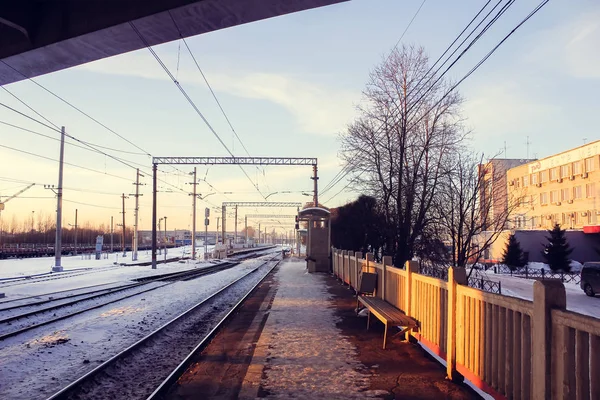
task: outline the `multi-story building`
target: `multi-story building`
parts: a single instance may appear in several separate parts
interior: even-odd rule
[[[513,211],[509,228],[515,230],[542,230],[551,229],[557,222],[563,229],[580,230],[591,233],[600,232],[600,140],[558,154],[508,169],[506,174],[508,198],[519,196],[519,204]]]
[[[503,159],[495,158],[484,164],[479,165],[479,174],[483,174],[483,182],[479,189],[480,191],[479,199],[480,215],[489,221],[504,220],[506,219],[505,215],[510,212],[509,207],[509,198],[507,192],[507,171],[513,168],[524,164],[533,160],[519,159]],[[487,229],[506,228],[505,226],[500,226],[496,223],[490,223]]]

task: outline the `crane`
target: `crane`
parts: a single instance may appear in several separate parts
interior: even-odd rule
[[[9,197],[2,202],[1,200],[0,203],[0,211],[4,210],[5,206],[5,203],[20,195],[21,194],[35,185],[35,183],[32,183],[23,189],[19,191],[13,195]]]

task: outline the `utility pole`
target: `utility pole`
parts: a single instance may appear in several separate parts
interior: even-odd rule
[[[314,203],[314,207],[319,207],[318,200],[318,174],[317,164],[313,165],[313,177],[310,178],[314,181],[314,190],[313,188],[314,193],[313,197]]]
[[[234,246],[237,242],[237,238],[238,234],[237,235],[238,221],[238,207],[236,204],[235,209],[235,218],[234,243],[233,242]]]
[[[78,231],[77,230],[78,226],[77,223],[78,211],[76,208],[75,213],[75,222],[74,229],[75,227],[74,243],[75,247],[74,254],[76,257],[77,253],[77,235]]]
[[[258,244],[262,243],[261,242],[261,225],[259,222],[258,227]]]
[[[248,229],[247,220],[247,216],[245,216],[245,245],[248,246]]]
[[[59,174],[57,192],[57,213],[56,226],[55,249],[55,264],[52,269],[53,272],[60,272],[64,270],[61,264],[62,246],[62,201],[63,179],[64,153],[65,133],[65,129],[64,125],[61,129],[60,155],[59,162]]]
[[[219,225],[220,217],[216,217],[217,219],[216,236],[215,245],[217,245],[219,240],[218,241],[219,237]]]
[[[113,235],[114,231],[113,226],[113,216],[111,216],[110,240],[110,248],[111,254],[114,251],[113,246]]]
[[[153,162],[153,194],[152,217],[152,252],[152,269],[157,269],[157,259],[156,255],[157,245],[157,230],[156,232],[157,224],[157,164]]]
[[[134,228],[132,248],[132,261],[136,261],[138,258],[138,245],[139,239],[138,232],[139,210],[139,196],[143,196],[139,192],[139,186],[144,184],[140,184],[139,178],[144,176],[139,172],[139,169],[136,169],[136,182],[132,184],[136,186],[135,194],[129,194],[135,197],[134,222]]]
[[[210,211],[210,210],[207,206],[205,209],[205,224],[204,222],[205,227],[204,246],[204,257],[206,260],[207,248],[207,231],[209,223]]]
[[[222,236],[223,244],[226,245],[226,239],[227,241],[226,234],[226,206],[224,205],[222,205],[222,214],[221,218],[222,230]]]
[[[198,182],[197,181],[197,169],[198,168],[194,167],[193,174],[193,182],[191,183],[193,186],[193,190],[192,197],[193,195],[192,208],[193,206],[192,223],[192,260],[196,260],[196,202],[197,194],[196,190]]]
[[[128,197],[123,192],[122,197],[122,243],[123,257],[126,257],[126,245],[125,236],[126,232],[125,219],[125,201]]]
[[[168,239],[167,232],[167,218],[165,215],[164,220],[165,220],[164,229],[164,259],[166,263],[167,255],[167,243]]]

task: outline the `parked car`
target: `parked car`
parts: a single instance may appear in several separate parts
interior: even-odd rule
[[[581,272],[581,277],[580,286],[583,291],[589,296],[593,297],[598,293],[600,293],[600,262],[585,262],[582,267]]]

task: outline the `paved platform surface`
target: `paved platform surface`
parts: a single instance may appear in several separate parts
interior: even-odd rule
[[[445,380],[444,368],[430,357],[418,345],[396,340],[390,342],[386,350],[381,349],[383,327],[374,324],[368,333],[365,328],[366,320],[354,314],[355,300],[351,291],[334,278],[326,274],[307,274],[304,260],[286,259],[256,291],[211,343],[196,359],[167,395],[171,399],[254,399],[258,398],[331,399],[373,398],[432,399],[470,399],[479,397],[464,385],[458,385]]]

